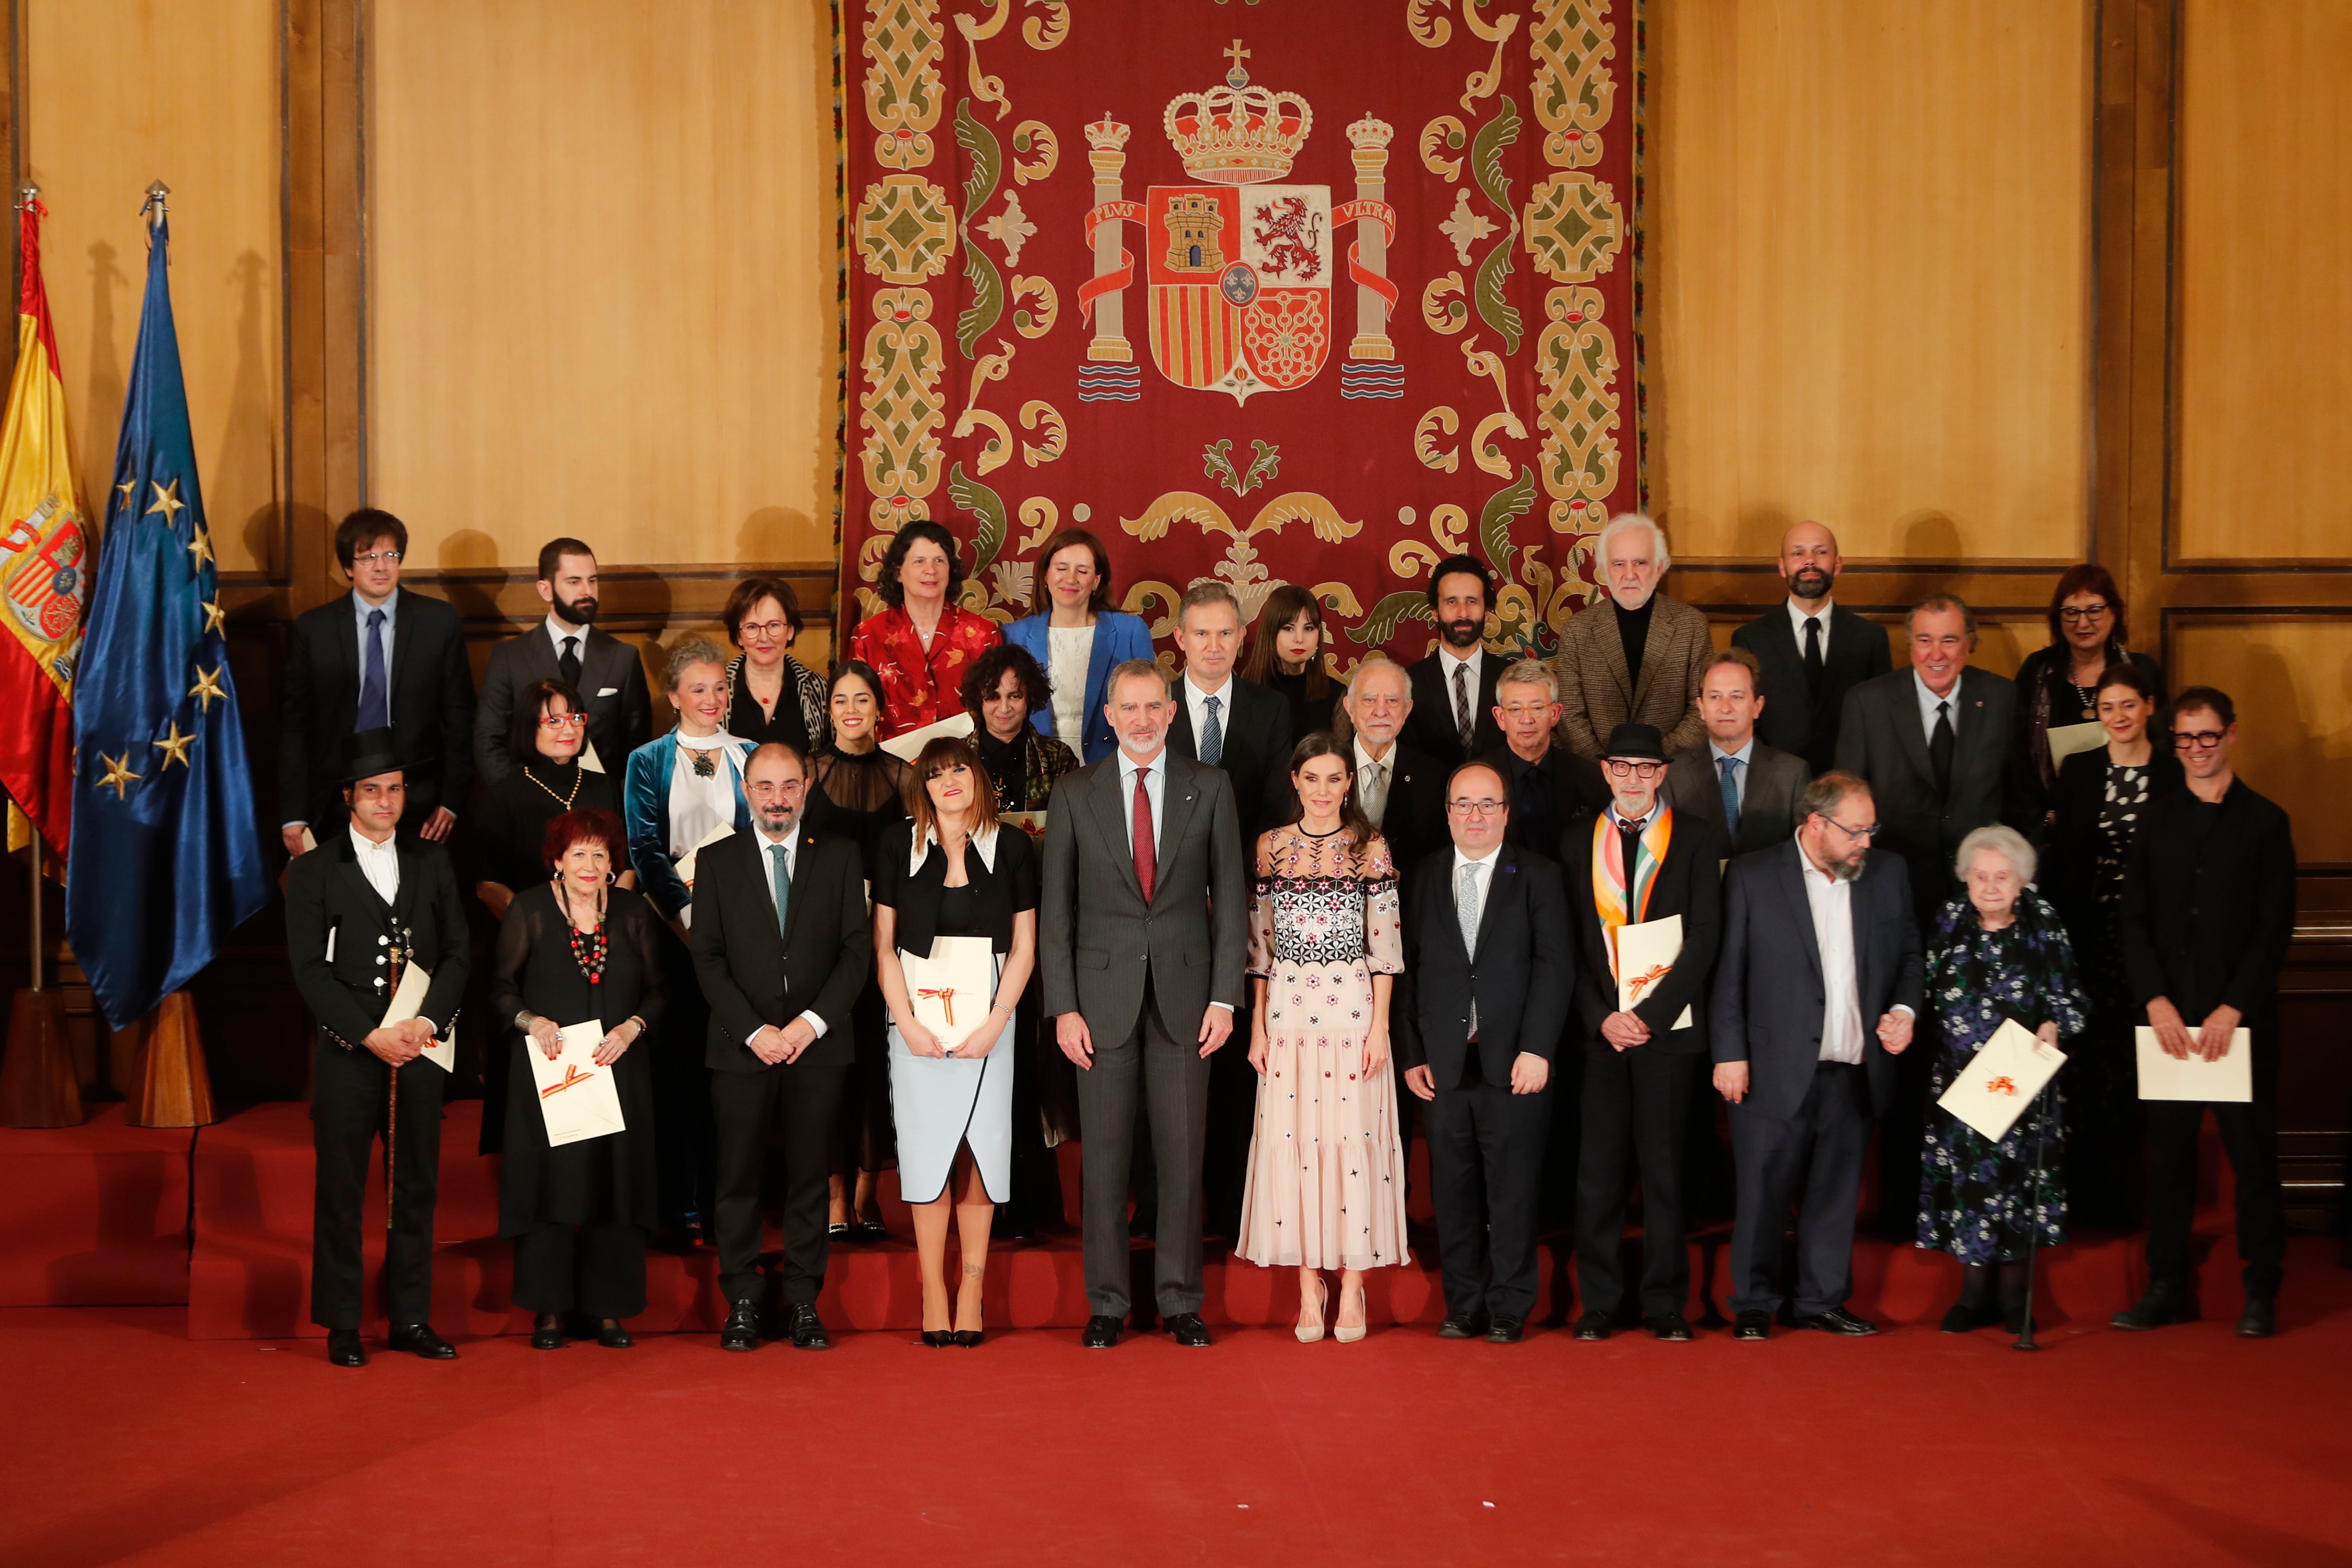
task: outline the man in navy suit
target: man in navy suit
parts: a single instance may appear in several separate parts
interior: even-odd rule
[[[1923,994],[1922,959],[1904,860],[1869,850],[1877,828],[1870,787],[1853,776],[1832,771],[1812,783],[1800,800],[1800,826],[1793,841],[1734,860],[1723,881],[1721,940],[1709,1026],[1716,1088],[1729,1103],[1738,1197],[1731,1259],[1736,1340],[1763,1340],[1783,1299],[1780,1262],[1784,1219],[1800,1193],[1797,1324],[1846,1336],[1875,1333],[1874,1326],[1847,1312],[1856,1202],[1873,1121],[1886,1110],[1895,1092],[1895,1058],[1909,1048]]]

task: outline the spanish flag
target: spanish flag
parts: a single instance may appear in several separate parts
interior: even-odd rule
[[[73,790],[71,698],[81,647],[89,588],[90,544],[69,459],[65,398],[53,327],[40,270],[39,224],[47,210],[33,198],[19,211],[23,267],[17,357],[0,437],[0,622],[8,633],[0,637],[0,784],[9,795],[8,845],[14,851],[28,841],[26,819],[60,860],[68,843]]]

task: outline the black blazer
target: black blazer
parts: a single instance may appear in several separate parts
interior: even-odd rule
[[[619,781],[630,753],[652,738],[651,695],[636,648],[592,625],[583,639],[579,689],[588,715],[588,736],[606,773]],[[495,783],[512,770],[507,739],[516,694],[541,679],[561,678],[557,654],[543,618],[520,635],[499,643],[492,650],[482,685],[474,731],[474,755],[478,773],[485,783]]]
[[[2237,1008],[2250,1029],[2274,1029],[2278,1015],[2278,976],[2293,933],[2296,866],[2289,820],[2284,810],[2238,779],[2216,808],[2199,800],[2185,788],[2152,801],[2125,888],[2120,943],[2133,1000],[2143,1007],[2158,996],[2167,997],[2192,1030],[2221,1004]]]
[[[1912,669],[1907,666],[1854,687],[1847,695],[1837,742],[1837,767],[1870,783],[1880,829],[1876,846],[1902,856],[1908,865],[1916,919],[1925,927],[1943,903],[1963,889],[1951,870],[1960,841],[1977,827],[2004,822],[2032,836],[2042,824],[2038,792],[2012,739],[2016,687],[2009,679],[1969,665],[1955,688],[1956,737],[1949,800],[1938,800]]]
[[[1633,1010],[1651,1030],[1651,1048],[1666,1053],[1696,1054],[1706,1050],[1707,990],[1719,938],[1722,843],[1713,824],[1703,819],[1675,810],[1669,846],[1643,916],[1651,921],[1679,915],[1683,923],[1683,947],[1667,978]],[[1592,890],[1593,823],[1589,820],[1563,831],[1560,860],[1568,904],[1580,949],[1575,1004],[1591,1048],[1614,1050],[1600,1034],[1601,1022],[1618,1009],[1617,988]],[[1671,1027],[1685,1008],[1692,1009],[1692,1025],[1679,1030]]]
[[[2099,820],[2105,790],[2106,750],[2102,747],[2068,757],[2062,767],[2054,797],[2054,817],[2042,849],[2037,882],[2069,930],[2080,959],[2097,928]],[[2185,772],[2178,758],[2159,737],[2151,748],[2149,810],[2158,798],[2185,789]],[[2143,839],[2148,826],[2146,810],[2139,827]]]
[[[1736,832],[1726,831],[1720,783],[1712,747],[1706,740],[1682,751],[1670,765],[1664,794],[1678,812],[1706,820],[1729,845],[1725,853],[1745,852],[1769,848],[1792,836],[1798,823],[1798,804],[1812,776],[1804,758],[1773,748],[1758,738],[1750,757]]]
[[[1253,852],[1257,834],[1273,821],[1279,792],[1286,788],[1288,761],[1293,744],[1289,704],[1274,691],[1234,675],[1229,684],[1229,711],[1222,715],[1224,742],[1218,767],[1230,778],[1244,850]],[[1166,740],[1169,750],[1197,762],[1197,742],[1181,676],[1169,686],[1175,716]]]
[[[1759,737],[1769,747],[1804,758],[1813,777],[1834,767],[1845,695],[1855,685],[1890,673],[1892,660],[1886,630],[1842,605],[1832,604],[1820,690],[1817,697],[1806,678],[1801,653],[1785,601],[1733,632],[1732,643],[1756,655],[1762,668],[1761,692],[1767,703],[1757,726]]]
[[[705,1064],[714,1070],[742,1072],[771,1071],[749,1048],[748,1040],[762,1026],[782,1026],[806,1009],[824,1019],[827,1030],[798,1060],[814,1065],[849,1066],[855,1058],[849,1013],[872,967],[873,955],[861,858],[855,841],[803,826],[783,933],[778,932],[764,838],[757,830],[734,833],[700,852],[691,905],[688,947],[710,1014]]]
[[[401,875],[395,901],[388,907],[358,865],[345,815],[343,822],[320,836],[318,849],[290,861],[285,886],[289,960],[298,989],[317,1019],[323,1042],[355,1051],[380,1024],[392,998],[390,950],[403,929],[409,935],[404,945],[432,977],[421,1015],[434,1023],[436,1036],[446,1039],[460,1010],[469,969],[467,921],[447,855],[439,844],[404,836],[395,841]]]
[[[931,842],[919,869],[908,873],[914,824],[907,820],[886,829],[870,890],[874,904],[896,911],[895,946],[907,952],[927,956],[936,936],[948,860],[938,843]],[[1006,824],[997,830],[992,867],[968,843],[964,856],[966,875],[974,893],[976,935],[988,935],[997,954],[1010,952],[1014,915],[1037,910],[1039,899],[1039,859],[1027,832]]]
[[[1451,841],[1423,859],[1409,883],[1403,916],[1404,967],[1391,997],[1391,1036],[1401,1067],[1429,1066],[1440,1089],[1459,1088],[1472,1044],[1467,1038],[1472,1002],[1476,1001],[1480,1071],[1486,1084],[1507,1087],[1513,1061],[1522,1051],[1552,1061],[1569,1010],[1576,970],[1559,867],[1543,856],[1506,843],[1489,874],[1475,955],[1465,951],[1454,903]]]
[[[1476,714],[1471,747],[1466,755],[1462,747],[1444,662],[1435,649],[1407,669],[1412,706],[1400,740],[1437,761],[1445,771],[1472,757],[1481,756],[1504,745],[1504,737],[1493,716],[1497,678],[1507,662],[1486,651],[1481,657],[1476,698]]]
[[[1448,769],[1431,758],[1410,747],[1401,738],[1391,750],[1389,792],[1381,819],[1372,823],[1386,842],[1401,880],[1409,876],[1425,853],[1452,841],[1445,819],[1444,780]],[[1286,771],[1279,775],[1266,825],[1272,827],[1298,821],[1302,806]],[[1255,840],[1251,851],[1255,866]]]
[[[1804,877],[1811,873],[1794,840],[1732,861],[1724,876],[1721,934],[1710,1006],[1709,1047],[1716,1062],[1747,1061],[1752,1070],[1746,1105],[1768,1118],[1793,1117],[1803,1103],[1817,1066],[1826,1008],[1823,974]],[[1934,1049],[1923,1003],[1923,956],[1905,863],[1896,856],[1873,853],[1852,887],[1851,905],[1864,1051],[1874,1113],[1883,1114],[1892,1103],[1896,1086],[1895,1061],[1875,1038],[1878,1019],[1898,1004],[1910,1008],[1916,1021],[1910,1051]]]
[[[445,601],[402,588],[395,590],[388,697],[395,750],[406,764],[407,801],[402,826],[414,829],[438,807],[463,810],[475,773],[470,747],[476,700],[457,611]],[[309,823],[320,841],[349,821],[336,777],[341,740],[353,731],[363,670],[352,597],[348,592],[302,613],[294,622],[285,673],[279,751],[279,821]]]
[[[1576,753],[1555,737],[1541,765],[1551,785],[1552,806],[1555,824],[1561,831],[1607,808],[1612,797],[1599,762]],[[1496,769],[1508,794],[1515,792],[1515,768],[1519,759],[1506,745],[1479,755],[1476,759]],[[1529,847],[1547,856],[1558,847],[1552,842],[1528,846],[1522,821],[1515,814],[1507,831],[1507,841],[1515,845]]]

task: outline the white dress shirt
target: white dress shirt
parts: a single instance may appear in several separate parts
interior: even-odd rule
[[[1483,644],[1473,649],[1466,656],[1456,653],[1450,645],[1441,640],[1437,651],[1440,661],[1438,669],[1448,711],[1457,729],[1467,727],[1474,731],[1480,716],[1477,708],[1480,692],[1481,661],[1486,653]],[[1466,697],[1472,710],[1466,716],[1456,707],[1454,681],[1456,667],[1465,668]]]
[[[1948,695],[1941,697],[1933,695],[1915,667],[1912,672],[1924,735],[1932,743],[1935,727],[1938,717],[1938,705],[1949,704],[1949,720],[1956,742],[1961,727],[1961,695],[1966,678],[1965,671],[1957,678]]]
[[[1453,860],[1450,882],[1453,897],[1457,904],[1465,867],[1474,868],[1473,886],[1482,922],[1484,906],[1491,891],[1490,884],[1491,873],[1498,857],[1501,846],[1499,842],[1483,857],[1472,858],[1456,844]]]
[[[759,858],[762,876],[769,889],[771,905],[773,901],[772,848],[781,843],[783,849],[787,876],[794,884],[793,896],[797,896],[797,852],[800,840],[800,825],[796,822],[793,830],[781,841],[768,835],[763,825],[755,831],[754,841],[759,848]],[[815,1039],[824,1038],[829,1027],[826,1021],[812,1009],[805,1009],[796,1016],[811,1024]],[[766,1026],[747,1036],[746,1044],[751,1045]]]
[[[1064,628],[1048,625],[1048,674],[1053,691],[1050,710],[1055,737],[1083,757],[1084,709],[1096,626]]]
[[[1234,682],[1230,671],[1223,683],[1213,689],[1204,690],[1195,685],[1190,674],[1185,674],[1179,682],[1190,716],[1196,752],[1205,730],[1207,698],[1215,697],[1219,700],[1218,715],[1221,732],[1226,741],[1230,741],[1234,713],[1233,693]]]
[[[542,623],[559,659],[564,650],[563,645],[567,637],[574,641],[573,653],[584,662],[589,631],[587,627],[572,628],[565,625],[551,611]]]
[[[1833,600],[1826,595],[1811,611],[1804,607],[1805,602],[1792,594],[1786,601],[1801,662],[1805,652],[1806,624],[1809,620],[1818,619],[1820,626],[1820,643],[1822,657],[1826,662],[1832,636]]]
[[[1709,782],[1720,795],[1721,759],[1727,758],[1736,763],[1732,772],[1735,800],[1743,810],[1749,768],[1752,763],[1755,741],[1752,733],[1749,740],[1735,751],[1725,751],[1710,737],[1708,757]]]
[[[400,874],[395,837],[378,843],[369,839],[354,826],[350,831],[359,867],[371,885],[388,906],[395,904],[400,885]]]
[[[1369,752],[1360,733],[1352,739],[1359,802],[1366,816],[1376,827],[1382,821],[1389,791],[1394,781],[1395,747],[1392,741],[1385,757],[1375,758]]]
[[[1852,908],[1852,883],[1819,869],[1799,841],[1801,866],[1821,960],[1825,1000],[1819,1061],[1858,1065],[1863,1062],[1865,1039],[1860,1004]]]

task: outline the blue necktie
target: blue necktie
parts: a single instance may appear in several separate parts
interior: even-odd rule
[[[791,874],[786,855],[786,846],[781,843],[772,843],[773,897],[780,934],[785,929],[791,890]]]
[[[386,618],[383,610],[376,609],[369,612],[367,622],[367,643],[363,659],[363,676],[360,694],[356,727],[360,731],[390,727],[388,703],[388,685],[381,629]]]
[[[1204,697],[1205,719],[1198,747],[1199,761],[1215,767],[1221,763],[1223,742],[1223,735],[1219,712],[1222,699],[1215,696]]]
[[[1740,810],[1736,774],[1739,762],[1737,758],[1718,757],[1717,761],[1720,776],[1720,789],[1727,835],[1736,834],[1739,820]]]

